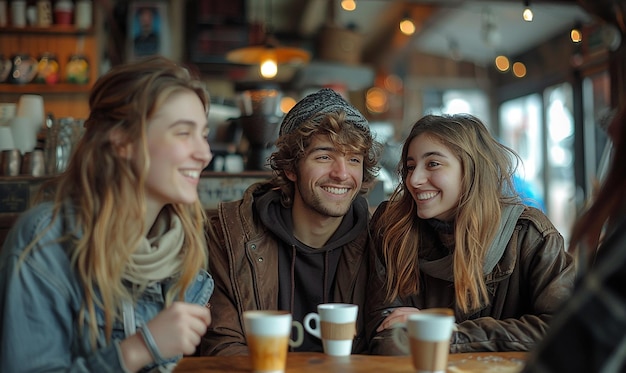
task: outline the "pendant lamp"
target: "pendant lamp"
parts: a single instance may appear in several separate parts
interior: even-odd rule
[[[266,25],[265,30],[264,40],[261,44],[248,46],[236,49],[231,51],[226,54],[226,60],[230,62],[249,65],[259,65],[261,76],[266,79],[272,79],[278,74],[278,65],[287,63],[296,64],[305,64],[312,58],[309,52],[300,48],[282,46]],[[271,13],[268,9],[268,18]]]

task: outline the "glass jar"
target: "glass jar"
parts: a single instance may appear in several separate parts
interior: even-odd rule
[[[55,84],[59,82],[60,78],[60,67],[57,58],[55,54],[46,52],[41,54],[39,58],[38,67],[38,72],[35,81],[36,83]]]
[[[77,84],[87,84],[89,81],[89,64],[87,59],[84,55],[78,54],[72,54],[69,59],[66,68],[66,79],[68,83]]]

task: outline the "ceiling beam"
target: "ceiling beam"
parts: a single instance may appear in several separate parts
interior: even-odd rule
[[[362,58],[364,63],[370,64],[376,66],[384,65],[401,50],[407,47],[410,43],[411,39],[418,36],[420,31],[427,23],[430,17],[438,11],[439,7],[433,4],[419,4],[409,1],[396,0],[388,7],[386,11],[377,18],[377,22],[373,25],[372,30],[367,33],[363,44]],[[399,29],[399,23],[407,15],[413,20],[416,26],[416,32],[413,36],[408,36],[401,33]],[[452,2],[450,1],[443,1],[443,3]]]

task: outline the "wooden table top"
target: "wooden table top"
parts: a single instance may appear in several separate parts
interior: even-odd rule
[[[288,353],[286,368],[286,373],[295,372],[323,372],[327,373],[336,372],[386,372],[384,371],[415,373],[409,356],[387,356],[353,355],[346,357],[332,357],[322,353],[304,352]],[[449,355],[447,373],[517,373],[523,368],[527,353],[521,352],[498,352],[494,353],[485,352],[481,353],[465,353]],[[174,371],[176,373],[195,372],[193,373],[212,372],[251,372],[251,365],[248,356],[232,356],[220,357],[185,357],[179,364]]]

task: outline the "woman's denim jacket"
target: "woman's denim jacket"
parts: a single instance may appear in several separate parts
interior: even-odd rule
[[[102,310],[97,307],[97,316],[100,327],[97,350],[91,347],[88,333],[83,333],[79,328],[79,313],[83,299],[82,286],[71,265],[66,248],[68,243],[59,243],[57,239],[64,234],[64,226],[73,220],[71,209],[65,209],[63,216],[59,216],[48,230],[52,215],[52,203],[43,203],[22,214],[10,232],[0,253],[0,372],[125,372],[119,342],[125,338],[123,321],[115,322],[111,342],[106,343]],[[164,308],[163,294],[167,291],[168,281],[149,287],[134,306],[136,327],[144,325]],[[207,304],[214,288],[213,280],[207,272],[201,270],[195,282],[185,292],[185,301],[202,305]],[[21,263],[20,257],[25,247],[43,231],[43,237]],[[159,370],[164,367],[147,366],[144,370]],[[173,365],[180,357],[171,359],[169,366]]]

